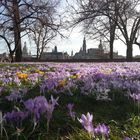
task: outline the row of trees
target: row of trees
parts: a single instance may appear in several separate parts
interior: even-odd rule
[[[58,8],[60,7],[60,0],[0,0],[0,38],[4,40],[7,44],[10,55],[13,61],[13,56],[15,53],[15,61],[20,62],[22,59],[22,37],[26,36],[33,41],[36,46],[37,54],[37,58],[40,59],[41,55],[45,49],[49,42],[51,42],[58,34],[64,36],[60,33],[60,29],[64,28],[64,23],[62,19],[58,12]],[[73,0],[74,4],[75,5],[69,4],[70,8],[68,12],[72,15],[71,21],[65,23],[69,23],[68,27],[75,27],[75,25],[82,25],[85,34],[93,39],[96,39],[101,37],[109,43],[110,51],[110,59],[113,59],[113,47],[115,39],[119,39],[125,43],[127,47],[126,55],[128,60],[132,60],[133,48],[134,43],[140,47],[140,43],[137,41],[138,39],[140,28],[140,0]],[[70,0],[66,0],[68,4]]]
[[[54,38],[59,32],[59,31],[61,24],[60,16],[57,15],[57,8],[59,5],[59,0],[1,0],[0,3],[0,36],[6,43],[7,44],[10,55],[11,56],[13,62],[13,56],[15,53],[15,61],[18,62],[22,61],[22,37],[27,36],[34,41],[35,44],[37,48],[37,58],[39,58],[41,53],[43,52],[48,42]]]
[[[82,23],[85,33],[89,36],[93,38],[99,38],[99,35],[100,36],[109,42],[110,52],[110,59],[113,59],[113,46],[115,39],[119,39],[124,42],[127,47],[126,56],[127,60],[132,60],[133,55],[133,45],[135,44],[139,46],[140,48],[140,44],[137,40],[139,35],[140,27],[140,0],[76,0],[77,4],[76,9],[73,5],[72,8],[73,10],[76,15],[75,14],[74,23],[75,25],[81,23]]]

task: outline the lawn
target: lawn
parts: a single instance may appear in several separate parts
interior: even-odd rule
[[[61,63],[15,64],[0,64],[0,139],[3,140],[140,140],[140,63],[132,62],[134,63]]]

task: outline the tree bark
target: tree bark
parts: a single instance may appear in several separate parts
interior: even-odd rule
[[[10,53],[11,63],[14,62],[14,57],[13,56],[14,52],[12,51],[10,51]]]
[[[127,42],[127,49],[126,53],[127,51],[126,56],[127,61],[132,61],[133,57],[133,47],[132,49],[133,43],[129,42]]]
[[[113,60],[113,51],[114,45],[113,47],[115,35],[115,28],[117,27],[112,27],[111,31],[110,32],[110,59]]]
[[[17,31],[14,32],[15,36],[14,35],[15,39],[15,43],[16,47],[15,56],[15,61],[17,62],[21,62],[22,60],[22,55],[21,44],[21,40],[19,31],[15,32]]]
[[[113,60],[113,44],[114,40],[113,43],[110,39],[110,59]]]
[[[109,18],[110,30],[109,29],[110,33],[110,43],[109,41],[110,45],[109,43],[110,47],[110,59],[113,60],[113,53],[114,48],[113,44],[114,46],[115,34],[116,28],[117,26],[115,22],[113,22],[115,21],[111,19],[111,18]],[[114,16],[117,22],[117,20],[118,20],[116,11],[115,10],[115,15]],[[110,17],[110,12],[109,15]],[[109,5],[109,2],[108,3]]]
[[[13,0],[14,15],[13,22],[14,30],[14,34],[15,48],[15,61],[17,62],[21,62],[22,60],[22,54],[21,39],[21,32],[20,28],[21,30],[20,25],[20,14],[18,4],[18,0]]]

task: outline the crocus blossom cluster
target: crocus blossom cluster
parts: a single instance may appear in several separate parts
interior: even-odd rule
[[[78,119],[79,121],[83,126],[89,133],[94,134],[94,130],[92,122],[93,118],[93,115],[88,112],[87,115],[82,114],[80,119]]]
[[[17,89],[13,89],[9,96],[6,96],[6,99],[9,101],[17,101],[17,98],[18,100],[21,96],[22,95],[18,93],[20,93]]]
[[[52,114],[56,105],[58,105],[58,102],[57,102],[59,98],[58,96],[55,100],[52,95],[51,98],[49,101],[50,102],[47,102],[46,106],[47,104],[46,109],[47,113],[46,116],[48,121],[50,121],[51,117],[52,119]]]
[[[51,100],[47,101],[47,99],[43,96],[39,96],[37,97],[33,98],[35,99],[30,99],[24,102],[25,107],[30,113],[34,115],[34,120],[35,122],[39,121],[41,114],[42,114],[44,113],[48,120],[50,120],[52,116],[52,113],[54,109],[55,105],[58,105],[57,100],[58,102],[58,98],[54,99],[52,95],[51,98]]]
[[[33,88],[35,86],[39,86],[40,88],[40,93],[43,93],[43,95],[48,91],[62,92],[66,92],[71,95],[73,95],[73,89],[78,90],[81,94],[85,94],[87,95],[92,94],[96,95],[98,100],[110,100],[108,96],[108,93],[113,89],[118,89],[126,92],[131,91],[131,93],[140,92],[140,75],[139,70],[140,64],[138,63],[103,63],[105,64],[99,63],[94,64],[92,63],[70,63],[72,64],[64,63],[50,63],[46,64],[27,64],[23,66],[17,67],[11,67],[7,66],[1,69],[0,72],[0,79],[1,87],[5,87],[6,90],[9,90],[9,88],[20,88],[18,89],[25,88],[28,84],[29,88]]]
[[[43,81],[40,85],[40,93],[43,93],[44,95],[46,89],[46,92],[48,90],[52,90],[58,85],[58,81],[57,83],[56,79],[47,79]]]
[[[94,129],[93,125],[92,120],[93,122],[93,115],[88,112],[87,115],[82,114],[80,119],[78,119],[79,121],[85,129],[86,131],[87,129],[87,132],[93,135],[94,137],[95,135],[96,134],[101,134],[108,137],[109,135],[109,127],[104,124],[98,124]]]
[[[29,119],[33,120],[35,124],[39,122],[41,118],[47,119],[48,127],[49,129],[49,124],[52,117],[53,112],[55,108],[58,103],[58,98],[54,98],[52,95],[50,100],[47,100],[45,96],[49,93],[57,93],[57,95],[62,94],[60,95],[66,94],[70,96],[77,94],[92,95],[98,100],[113,101],[109,95],[111,93],[118,91],[126,96],[122,97],[131,97],[139,106],[140,100],[140,63],[78,63],[44,63],[40,64],[26,64],[19,67],[17,66],[5,66],[0,69],[0,101],[1,105],[5,104],[5,99],[10,101],[6,103],[11,107],[4,106],[2,112],[2,117],[0,117],[8,122],[23,122],[24,119],[28,118],[27,123]],[[82,114],[80,119],[78,119],[86,131],[93,135],[95,137],[100,134],[105,137],[109,137],[109,127],[103,123],[95,126],[93,124],[93,115],[89,113],[85,114]],[[76,117],[76,113],[73,111],[74,105],[73,103],[68,103],[67,107],[69,115],[74,121]],[[133,138],[126,137],[125,140],[130,140]],[[40,93],[35,94],[33,92],[38,92],[40,89]]]
[[[130,94],[130,97],[134,100],[139,102],[140,100],[140,93],[132,93],[134,94]]]
[[[104,124],[99,124],[95,127],[97,128],[94,128],[94,132],[97,134],[102,134],[108,137],[109,135],[109,130],[108,126],[107,126],[103,123]]]
[[[21,111],[17,111],[13,110],[12,112],[7,112],[4,116],[4,117],[7,121],[20,122],[24,120],[28,115],[28,112],[23,111],[25,112]]]

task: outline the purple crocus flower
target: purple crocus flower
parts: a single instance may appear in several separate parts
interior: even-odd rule
[[[10,79],[8,78],[2,78],[3,84],[6,85],[11,81],[12,81],[10,77]]]
[[[49,90],[53,90],[58,84],[58,81],[57,83],[55,79],[48,79],[44,81],[44,85],[45,84],[47,89]]]
[[[34,110],[34,100],[32,99],[30,99],[24,102],[24,104],[25,108],[31,112],[35,111]]]
[[[46,111],[46,107],[47,101],[45,97],[43,96],[40,96],[36,97],[34,99],[30,99],[24,102],[25,107],[29,112],[34,114],[34,120],[35,122],[39,120],[41,114],[45,112]]]
[[[47,119],[49,122],[52,116],[53,110],[54,112],[55,105],[59,105],[58,104],[57,102],[59,98],[58,96],[55,100],[52,95],[51,97],[51,101],[50,99],[48,103],[47,101],[46,107],[47,111]]]
[[[67,107],[69,111],[69,115],[74,121],[75,119],[75,115],[76,113],[72,111],[74,106],[74,104],[73,103],[69,103],[67,106]]]
[[[74,104],[72,103],[68,103],[67,107],[71,112],[74,106]]]
[[[74,120],[75,120],[76,114],[76,112],[72,111],[70,112],[69,113],[70,117]]]
[[[4,97],[9,101],[13,101],[18,99],[19,98],[18,94],[14,93],[9,94],[11,95]]]
[[[14,89],[10,95],[5,97],[8,101],[14,101],[15,99],[15,101],[19,98],[20,98],[19,92],[16,88],[15,91]]]
[[[93,118],[93,115],[88,112],[87,115],[82,114],[81,118],[77,120],[79,120],[79,121],[83,126],[89,133],[94,134],[94,130],[92,122]]]
[[[18,85],[20,85],[20,83],[21,83],[19,78],[17,77],[16,77],[12,80]]]
[[[17,111],[13,110],[12,112],[7,112],[4,116],[4,117],[7,121],[11,121],[18,122],[23,121],[28,115],[28,113],[27,112]]]
[[[101,124],[97,125],[97,126],[94,130],[95,134],[96,133],[102,134],[108,137],[109,135],[109,130],[108,126],[107,126],[104,124]]]
[[[37,81],[38,82],[40,75],[37,73],[32,73],[34,74],[30,74],[29,73],[28,78],[34,85]]]
[[[40,115],[44,113],[48,114],[47,115],[47,119],[50,120],[52,116],[52,113],[56,104],[57,106],[58,104],[57,102],[59,98],[54,99],[52,95],[51,97],[51,101],[50,99],[48,103],[47,99],[43,96],[39,96],[37,97],[33,98],[35,99],[30,99],[24,102],[25,108],[32,114],[34,114],[34,121],[36,121],[36,122],[40,119]]]
[[[130,94],[130,96],[133,100],[140,101],[140,93],[132,93],[134,94]]]
[[[39,97],[35,97],[34,100],[35,108],[37,108],[39,112],[39,113],[43,113],[46,112],[47,103],[47,99],[43,96],[37,96]]]
[[[58,84],[55,79],[48,79],[44,81],[43,82],[40,86],[40,93],[45,93],[45,89],[48,90],[54,90],[54,89]]]

